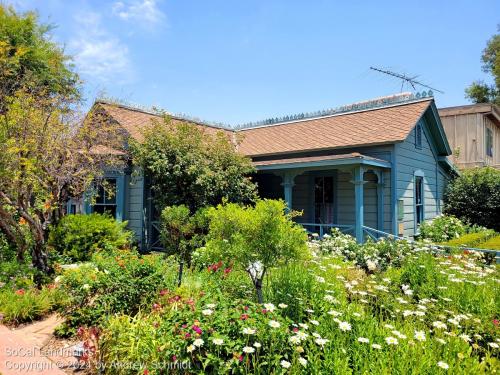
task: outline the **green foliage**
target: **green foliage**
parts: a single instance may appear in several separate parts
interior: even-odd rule
[[[425,221],[419,225],[420,232],[419,239],[430,240],[436,243],[446,242],[446,241],[457,238],[467,233],[467,226],[460,220],[455,217],[443,215],[434,218],[434,219]]]
[[[210,220],[207,246],[199,251],[199,257],[209,263],[221,261],[227,264],[232,264],[241,270],[248,272],[256,289],[258,300],[262,301],[261,291],[263,278],[269,269],[291,261],[303,258],[307,253],[306,240],[307,236],[303,228],[292,221],[292,216],[286,213],[286,205],[283,201],[269,200],[259,200],[254,207],[250,206],[245,207],[232,203],[217,206],[208,212]]]
[[[30,287],[26,289],[22,288],[16,290],[9,288],[0,291],[0,313],[3,317],[2,322],[8,324],[18,324],[28,322],[39,319],[58,308],[62,307],[67,302],[67,297],[64,291],[52,283],[40,290]]]
[[[69,304],[63,311],[66,318],[66,327],[59,332],[72,333],[80,326],[91,326],[101,324],[107,317],[116,313],[135,314],[143,307],[150,310],[153,301],[161,289],[172,286],[172,278],[174,274],[169,264],[162,260],[162,256],[156,255],[141,256],[132,251],[120,251],[113,255],[100,253],[94,254],[90,263],[81,265],[75,269],[69,269],[64,272],[59,280],[72,298]]]
[[[500,222],[498,219],[500,216],[500,170],[490,167],[484,167],[482,168],[476,168],[463,171],[461,175],[450,183],[447,188],[445,195],[445,205],[444,210],[445,214],[454,216],[465,222],[481,226],[500,231]]]
[[[131,244],[132,233],[126,229],[127,222],[119,222],[112,218],[107,216],[93,213],[89,215],[66,215],[50,233],[49,244],[68,262],[88,261],[94,253],[102,251],[109,252],[119,249],[129,248]]]
[[[480,244],[479,244],[478,248],[500,250],[500,235],[493,237],[486,241]]]
[[[461,246],[478,247],[480,244],[485,242],[492,237],[495,236],[495,232],[492,230],[482,230],[484,231],[469,233],[464,235],[458,238],[453,239],[443,243],[443,245],[454,246]]]
[[[343,233],[337,228],[333,228],[330,235],[327,234],[320,239],[313,239],[309,245],[313,250],[325,255],[333,255],[341,257],[347,261],[351,261],[359,267],[369,272],[384,270],[390,266],[400,266],[405,257],[413,250],[413,246],[409,242],[382,238],[376,242],[369,240],[363,245],[357,244],[356,240],[351,236]]]
[[[466,93],[466,97],[475,103],[493,103],[500,104],[500,34],[495,34],[488,42],[482,54],[481,59],[483,64],[482,69],[485,73],[490,73],[493,77],[494,81],[494,85],[488,85],[480,81],[473,82],[465,91]]]
[[[183,204],[188,206],[191,212],[195,212],[202,207],[211,206],[221,203],[223,199],[233,202],[249,202],[254,200],[256,192],[255,184],[247,176],[254,171],[249,158],[238,153],[228,137],[222,131],[211,133],[193,124],[175,122],[166,116],[162,123],[156,123],[144,131],[144,141],[131,143],[131,148],[135,164],[142,167],[145,174],[152,177],[152,190],[154,194],[156,203],[159,207],[174,206]]]
[[[63,48],[52,41],[49,34],[52,27],[50,25],[40,24],[36,13],[30,12],[23,14],[16,13],[14,9],[0,3],[0,79],[2,83],[0,91],[0,113],[5,107],[5,97],[13,95],[18,89],[29,87],[31,91],[50,95],[55,93],[77,95],[78,91],[77,85],[79,76],[73,72],[68,64],[69,56],[65,55]]]
[[[167,254],[176,256],[180,264],[178,278],[178,285],[181,286],[184,263],[191,263],[191,252],[197,247],[203,245],[204,240],[207,230],[208,224],[206,214],[208,210],[202,209],[198,210],[195,215],[191,215],[189,208],[184,205],[178,206],[169,206],[164,209],[161,214],[161,239]]]

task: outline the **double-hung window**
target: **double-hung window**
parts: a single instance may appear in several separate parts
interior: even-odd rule
[[[117,192],[117,183],[116,179],[112,178],[106,178],[97,188],[97,193],[93,207],[93,212],[102,214],[106,213],[116,218],[117,206],[117,202],[116,198]]]
[[[418,224],[422,223],[424,219],[424,202],[423,193],[424,195],[423,186],[423,177],[421,176],[415,176],[415,218],[417,226],[418,226]]]

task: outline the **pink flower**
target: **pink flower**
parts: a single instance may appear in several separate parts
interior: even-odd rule
[[[25,290],[24,289],[20,289],[15,292],[16,294],[21,296],[25,294]]]
[[[201,335],[202,333],[202,331],[200,327],[196,325],[193,325],[191,328],[197,333]]]
[[[175,355],[172,356],[172,360],[173,362],[177,361],[177,356]]]

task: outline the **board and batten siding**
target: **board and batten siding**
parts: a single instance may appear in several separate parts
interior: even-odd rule
[[[422,129],[422,148],[417,148],[415,142],[415,127],[409,134],[405,141],[395,146],[397,166],[396,173],[396,200],[403,200],[404,213],[403,220],[397,222],[404,225],[403,236],[413,237],[417,232],[416,224],[415,199],[415,187],[414,183],[416,175],[423,176],[424,204],[424,221],[433,218],[441,212],[443,190],[445,185],[444,176],[439,177],[439,169],[437,160],[429,140],[429,134],[426,129],[427,125],[423,117],[420,121]]]

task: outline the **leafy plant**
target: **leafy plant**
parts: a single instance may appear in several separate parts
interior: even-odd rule
[[[286,205],[283,201],[269,200],[259,200],[254,207],[244,207],[233,203],[218,206],[208,212],[210,220],[207,246],[200,250],[199,256],[207,262],[223,261],[247,272],[251,279],[256,291],[258,302],[263,302],[262,287],[263,279],[269,269],[306,256],[307,252],[306,240],[307,236],[302,227],[292,221],[292,215],[286,212]]]
[[[198,210],[195,215],[191,215],[188,207],[184,205],[166,207],[161,214],[161,239],[168,255],[175,255],[179,262],[178,285],[181,286],[183,270],[185,263],[190,263],[191,259],[191,253],[195,247],[203,244],[208,224],[206,218],[206,210],[202,209]]]
[[[51,232],[49,239],[49,245],[53,247],[57,253],[65,257],[68,262],[88,261],[94,253],[102,251],[109,252],[120,249],[125,249],[131,246],[132,233],[126,229],[127,222],[119,222],[111,217],[94,213],[89,215],[71,215],[65,216]]]
[[[445,201],[444,212],[448,215],[452,215],[468,223],[483,226],[492,229],[496,231],[500,231],[500,222],[497,217],[500,217],[500,170],[490,167],[483,167],[464,170],[461,175],[450,183],[447,188],[445,195]]]
[[[445,242],[452,239],[458,238],[466,233],[467,233],[467,226],[460,220],[455,217],[443,215],[430,220],[425,221],[420,224],[420,239],[427,239],[437,243],[441,242]]]

